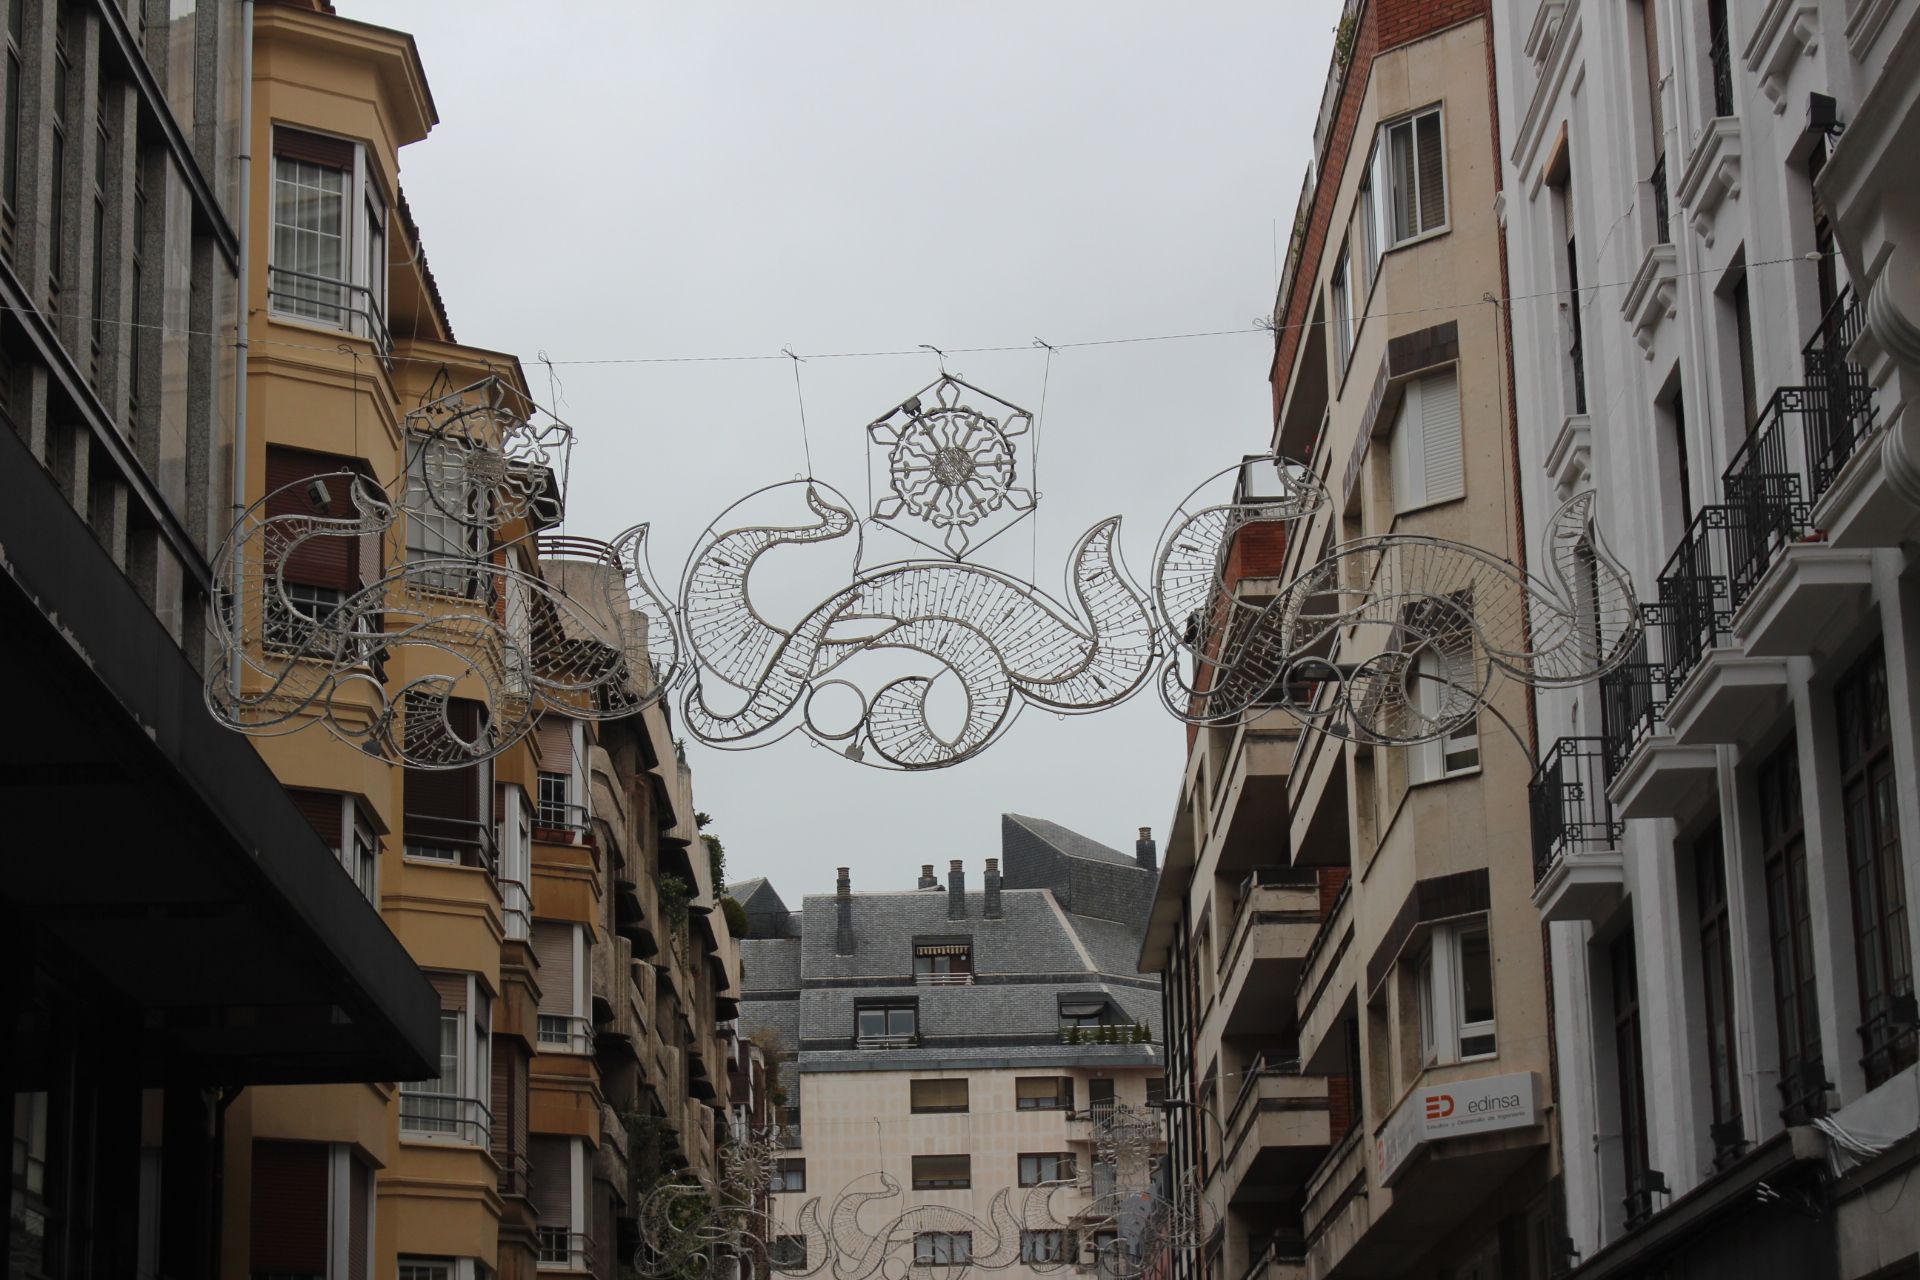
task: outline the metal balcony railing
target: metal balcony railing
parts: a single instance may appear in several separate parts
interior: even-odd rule
[[[1707,650],[1728,640],[1734,607],[1730,586],[1730,528],[1737,527],[1746,514],[1740,508],[1726,505],[1704,506],[1693,519],[1657,580],[1657,603],[1651,607],[1654,620],[1660,629],[1669,690],[1680,687]]]
[[[1570,849],[1603,849],[1617,847],[1624,825],[1615,818],[1607,792],[1607,739],[1596,737],[1562,737],[1553,744],[1528,785],[1536,887]]]
[[[498,882],[502,898],[506,936],[510,939],[526,941],[530,938],[531,916],[531,898],[528,886],[523,881],[502,879]]]
[[[543,1269],[583,1271],[588,1269],[591,1241],[587,1233],[572,1231],[563,1226],[539,1225],[537,1229],[537,1265]]]
[[[856,1048],[864,1050],[878,1050],[916,1047],[918,1043],[918,1035],[911,1033],[885,1035],[861,1035],[856,1038]]]
[[[1815,413],[1807,419],[1806,452],[1809,474],[1808,501],[1822,496],[1872,428],[1875,414],[1872,389],[1864,369],[1847,358],[1864,324],[1862,309],[1850,288],[1843,288],[1802,351],[1807,389],[1815,395]]]
[[[463,866],[484,869],[497,877],[501,853],[492,824],[428,815],[407,814],[404,820],[404,852],[407,857],[452,863]]]
[[[961,986],[974,985],[974,976],[972,971],[939,972],[917,971],[914,976],[916,985],[925,986]]]
[[[588,808],[582,804],[542,799],[535,805],[534,824],[539,828],[574,834],[583,834],[590,830],[591,823]]]
[[[1722,476],[1727,516],[1725,526],[1728,607],[1737,611],[1785,544],[1807,533],[1809,521],[1798,448],[1806,423],[1819,418],[1824,395],[1803,387],[1777,387]]]
[[[498,1193],[505,1197],[531,1199],[532,1177],[531,1163],[525,1152],[505,1152],[495,1151],[495,1157],[500,1166],[497,1184]]]
[[[370,288],[327,276],[269,265],[268,292],[271,312],[336,328],[370,339],[384,364],[391,355],[392,340],[378,301]]]
[[[542,1052],[589,1053],[593,1050],[594,1040],[591,1022],[587,1017],[575,1015],[556,1015],[541,1013],[537,1019],[537,1042]]]
[[[1781,1116],[1786,1125],[1807,1124],[1828,1113],[1827,1095],[1832,1086],[1826,1077],[1823,1062],[1816,1056],[1785,1061],[1778,1085],[1783,1101]]]
[[[1665,664],[1650,662],[1645,633],[1636,640],[1625,662],[1603,676],[1600,682],[1603,735],[1601,740],[1608,782],[1617,777],[1634,750],[1653,732],[1665,707],[1669,685]]]
[[[408,1134],[442,1136],[480,1147],[488,1146],[491,1132],[491,1111],[483,1101],[458,1094],[416,1090],[402,1085],[400,1099],[399,1118],[401,1130]]]

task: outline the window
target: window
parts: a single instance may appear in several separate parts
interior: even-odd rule
[[[919,1190],[944,1189],[965,1189],[970,1187],[970,1155],[917,1155],[912,1158],[912,1176],[913,1188]]]
[[[1146,1080],[1145,1087],[1146,1106],[1152,1109],[1164,1109],[1167,1097],[1165,1077],[1150,1077]]]
[[[917,1079],[910,1081],[910,1110],[917,1114],[940,1113],[963,1113],[969,1110],[969,1087],[966,1078],[939,1078],[935,1079]]]
[[[1353,307],[1348,278],[1349,258],[1347,247],[1343,244],[1330,281],[1330,290],[1336,374],[1336,380],[1343,378],[1349,366],[1354,337]]]
[[[1780,1051],[1779,1082],[1784,1104],[1783,1115],[1789,1123],[1803,1123],[1824,1112],[1825,1080],[1814,967],[1797,741],[1790,737],[1761,765],[1757,773],[1764,871],[1767,886],[1768,932],[1775,999],[1776,1031]]]
[[[441,997],[440,1044],[437,1075],[421,1082],[401,1084],[400,1126],[404,1134],[440,1137],[477,1146],[487,1146],[490,1136],[488,1111],[481,1099],[491,1094],[491,1001],[472,974],[452,972],[431,972],[427,975]]]
[[[787,1158],[776,1160],[770,1190],[776,1193],[804,1192],[806,1188],[806,1164],[804,1158]]]
[[[1110,1116],[1116,1107],[1115,1082],[1110,1078],[1093,1078],[1088,1081],[1089,1113],[1097,1118]]]
[[[60,306],[65,268],[66,212],[65,186],[66,182],[65,154],[67,149],[68,99],[71,77],[70,56],[66,37],[67,11],[63,8],[55,25],[55,53],[50,103],[51,139],[49,176],[50,194],[47,254],[50,306],[56,309]]]
[[[1389,249],[1410,240],[1444,229],[1447,216],[1441,110],[1437,106],[1382,126],[1374,149],[1368,181],[1372,202],[1378,202],[1382,249]]]
[[[1073,1083],[1070,1077],[1016,1077],[1016,1105],[1019,1110],[1045,1109],[1072,1109],[1074,1095]]]
[[[539,999],[537,1027],[538,1042],[541,1052],[592,1053],[594,1046],[591,1021],[585,1016],[588,1001],[587,982],[591,969],[588,957],[589,947],[584,927],[578,924],[537,919],[532,926],[532,947],[538,963]]]
[[[379,569],[378,535],[362,535],[354,525],[360,515],[355,493],[365,466],[354,458],[270,445],[267,449],[265,513],[283,536],[273,539],[271,552],[265,564],[263,638],[270,647],[293,652],[312,651],[318,656],[331,657],[335,640],[324,627],[347,598],[358,592]],[[379,626],[376,615],[358,609],[350,624],[353,633],[371,635]]]
[[[449,1259],[437,1259],[401,1257],[398,1261],[398,1280],[456,1280],[455,1263]]]
[[[1066,1233],[1059,1229],[1049,1229],[1033,1230],[1023,1229],[1020,1234],[1020,1261],[1024,1263],[1060,1263],[1067,1261]]]
[[[9,251],[18,208],[21,123],[21,91],[23,72],[24,0],[7,0],[6,23],[6,84],[4,134],[4,152],[0,159],[4,166],[4,174],[0,176],[0,192],[3,196]]]
[[[916,982],[921,985],[966,985],[972,982],[971,944],[967,942],[926,942],[916,944],[914,951],[914,972]]]
[[[1916,1060],[1916,1033],[1911,1019],[1893,1017],[1895,1002],[1911,1004],[1914,992],[1893,763],[1884,651],[1878,644],[1850,668],[1835,689],[1848,871],[1855,933],[1864,1068],[1868,1085],[1874,1088]]]
[[[454,863],[497,873],[497,847],[491,833],[491,789],[489,767],[485,761],[461,767],[433,769],[406,768],[403,772],[403,849],[406,857]],[[402,734],[414,757],[458,759],[448,738],[470,743],[483,742],[486,732],[485,710],[478,701],[445,697],[417,687],[402,694]]]
[[[910,1004],[876,1004],[859,1006],[856,1010],[856,1033],[860,1047],[899,1047],[913,1044],[917,1038],[917,1006]]]
[[[105,241],[108,216],[106,195],[108,160],[112,144],[107,96],[108,84],[103,78],[96,113],[96,150],[92,176],[93,220],[91,243],[90,353],[93,376],[97,378],[100,370],[100,352],[105,338],[107,321],[105,303],[106,261]]]
[[[1018,1158],[1018,1185],[1022,1187],[1032,1187],[1047,1183],[1072,1181],[1076,1175],[1075,1159],[1071,1153],[1047,1153],[1021,1154]]]
[[[1476,687],[1472,667],[1471,636],[1461,641],[1442,645],[1429,644],[1415,658],[1415,706],[1428,725],[1458,714],[1462,703]],[[1416,744],[1409,753],[1409,783],[1417,785],[1472,773],[1479,768],[1477,718],[1475,714],[1434,741]]]
[[[377,875],[378,839],[366,814],[354,796],[288,787],[288,794],[295,806],[367,898],[377,903]]]
[[[543,770],[538,773],[538,825],[549,828],[561,828],[569,825],[571,801],[571,778],[569,774]]]
[[[1390,443],[1394,511],[1397,515],[1465,496],[1458,372],[1452,367],[1408,381],[1397,413]]]
[[[1091,1028],[1112,1025],[1123,1021],[1119,1012],[1105,996],[1086,996],[1082,997],[1063,997],[1059,1004],[1059,1020],[1062,1027]]]
[[[1699,951],[1702,971],[1714,1145],[1723,1152],[1738,1145],[1741,1139],[1736,1036],[1732,997],[1734,983],[1722,830],[1717,821],[1693,843],[1694,874]]]
[[[1569,234],[1566,244],[1566,272],[1568,288],[1567,306],[1568,320],[1568,357],[1574,403],[1574,414],[1588,413],[1588,399],[1584,353],[1584,320],[1583,301],[1579,281],[1579,254],[1577,236]],[[1568,226],[1572,226],[1571,182],[1562,185],[1561,190],[1564,199]]]
[[[534,1133],[528,1140],[531,1201],[536,1213],[537,1263],[543,1268],[585,1270],[587,1199],[591,1162],[582,1139]]]
[[[269,270],[269,296],[275,313],[346,330],[373,340],[384,355],[388,342],[384,318],[388,269],[386,208],[364,147],[358,143],[290,128],[274,129],[273,202]]]
[[[1363,175],[1357,196],[1354,233],[1358,238],[1359,251],[1353,262],[1359,283],[1355,310],[1358,315],[1364,316],[1369,295],[1377,273],[1384,237],[1374,193],[1371,162]]]
[[[1428,948],[1418,962],[1415,981],[1423,1066],[1490,1058],[1497,1052],[1489,936],[1484,922],[1434,926]]]
[[[915,1234],[914,1259],[916,1266],[947,1264],[964,1264],[972,1262],[972,1238],[970,1232],[923,1232]]]
[[[405,503],[407,561],[471,561],[483,558],[489,545],[484,495],[468,476],[466,450],[454,442],[420,435],[410,439]],[[475,593],[480,576],[460,563],[432,565],[412,572],[410,582],[429,589],[463,597]]]
[[[1756,361],[1747,275],[1743,268],[1740,275],[1729,289],[1727,295],[1729,305],[1732,310],[1743,401],[1743,433],[1751,431],[1757,424],[1760,408],[1758,400]]]
[[[1612,986],[1615,1062],[1619,1093],[1619,1121],[1621,1126],[1623,1171],[1630,1210],[1645,1198],[1638,1193],[1648,1162],[1643,1049],[1637,983],[1637,961],[1634,935],[1630,929],[1611,942],[1609,953]]]
[[[572,718],[550,711],[540,716],[535,733],[539,750],[536,822],[550,832],[545,839],[577,840],[587,827],[587,810],[582,800],[587,789],[583,762],[586,752],[584,725]],[[525,642],[531,653],[531,638]]]
[[[807,1238],[803,1235],[790,1234],[776,1236],[768,1245],[768,1263],[775,1270],[803,1271],[808,1268],[808,1255]]]

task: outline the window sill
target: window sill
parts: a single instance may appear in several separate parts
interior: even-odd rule
[[[1396,507],[1388,528],[1389,533],[1399,532],[1398,527],[1400,521],[1406,517],[1457,503],[1464,503],[1467,495],[1463,492],[1458,494],[1440,498],[1435,498],[1419,504],[1402,508]]]
[[[1483,766],[1477,766],[1432,778],[1415,780],[1410,777],[1408,783],[1408,790],[1434,786],[1480,775],[1483,771]]]
[[[1381,260],[1384,264],[1387,257],[1396,252],[1421,245],[1449,234],[1451,230],[1450,220],[1437,227],[1384,247],[1381,254]]]

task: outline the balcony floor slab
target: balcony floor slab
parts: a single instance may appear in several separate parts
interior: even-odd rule
[[[1717,752],[1712,746],[1680,746],[1669,735],[1655,735],[1642,744],[1630,757],[1608,790],[1616,817],[1622,820],[1671,817],[1685,814],[1704,797],[1712,793],[1717,767]]]
[[[1754,735],[1763,732],[1787,705],[1788,675],[1784,659],[1752,657],[1735,647],[1717,647],[1707,651],[1674,694],[1663,716],[1677,746],[1687,747],[1748,743]]]
[[[1533,901],[1544,922],[1551,923],[1583,921],[1598,924],[1610,917],[1624,896],[1624,858],[1618,849],[1576,849],[1563,851],[1534,888]]]
[[[1831,640],[1842,636],[1861,615],[1871,597],[1872,559],[1870,552],[1812,544],[1800,544],[1786,548],[1733,619],[1733,632],[1751,658],[1780,658],[1824,652]]]

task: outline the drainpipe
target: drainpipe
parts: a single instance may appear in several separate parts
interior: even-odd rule
[[[255,0],[241,0],[242,56],[239,143],[236,157],[239,179],[237,206],[238,259],[235,375],[237,383],[232,471],[232,526],[236,526],[246,510],[248,377],[250,342],[250,209]],[[234,597],[231,605],[229,674],[232,694],[237,701],[242,691],[242,623],[244,594],[243,571],[237,559],[231,572]]]

